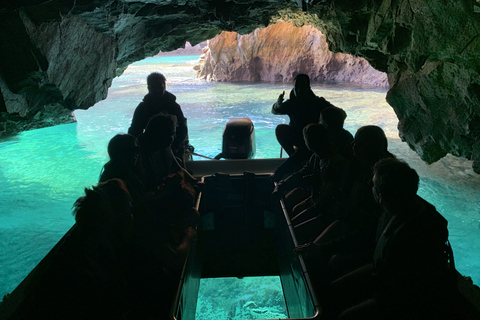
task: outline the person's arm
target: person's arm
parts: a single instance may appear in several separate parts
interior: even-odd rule
[[[147,123],[149,119],[144,119],[146,118],[145,113],[143,102],[137,106],[137,107],[134,112],[134,115],[133,115],[131,124],[128,130],[128,133],[136,137],[142,133],[145,128]]]
[[[284,99],[285,91],[283,91],[283,93],[278,96],[277,102],[274,103],[271,110],[272,114],[278,115],[282,115],[285,114],[284,109],[283,111]]]
[[[285,179],[278,182],[274,189],[273,194],[285,195],[287,193],[297,186],[301,185],[303,178],[310,170],[310,160],[303,168],[294,172],[286,178]]]

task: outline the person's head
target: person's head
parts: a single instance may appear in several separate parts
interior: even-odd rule
[[[85,187],[85,196],[79,198],[74,204],[73,214],[77,225],[82,232],[90,233],[114,231],[112,228],[120,232],[128,232],[133,222],[132,209],[132,199],[124,181],[120,179],[114,178],[100,183],[90,189]]]
[[[308,149],[316,154],[321,158],[328,156],[333,150],[333,146],[329,143],[328,134],[326,130],[322,125],[312,123],[305,126],[303,130],[303,135],[305,143]]]
[[[372,165],[380,159],[385,157],[392,156],[388,151],[388,143],[387,138],[383,129],[377,126],[372,125],[368,125],[362,127],[358,129],[355,135],[352,147],[355,155],[357,158],[362,159],[368,162],[373,161]]]
[[[166,79],[164,75],[158,72],[153,72],[147,76],[147,86],[149,93],[159,94],[162,95],[165,93],[166,89]]]
[[[161,113],[154,116],[150,119],[145,129],[145,137],[153,144],[158,148],[163,149],[169,147],[173,142],[176,136],[176,132],[177,120],[176,116],[168,114]]]
[[[419,181],[419,177],[416,171],[410,167],[407,163],[393,158],[386,158],[378,161],[373,167],[372,192],[377,202],[386,207],[395,208],[401,208],[413,203],[418,189]]]
[[[138,157],[139,151],[137,144],[136,138],[132,135],[128,134],[117,134],[109,141],[108,148],[108,152],[111,162],[122,165],[131,166],[135,166]]]
[[[308,75],[304,74],[297,74],[294,78],[294,90],[295,96],[297,96],[301,95],[310,91],[310,79]]]
[[[322,110],[320,114],[320,119],[319,123],[323,125],[326,129],[330,130],[334,130],[343,128],[344,122],[347,116],[346,112],[342,109],[334,106],[330,107],[328,107]]]

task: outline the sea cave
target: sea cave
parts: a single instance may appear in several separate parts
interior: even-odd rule
[[[386,74],[388,83],[387,101],[397,115],[399,136],[427,164],[435,163],[447,155],[469,159],[474,172],[480,172],[480,1],[415,2],[407,1],[233,1],[165,1],[157,0],[135,1],[24,1],[3,5],[0,10],[0,29],[2,48],[0,52],[0,134],[4,137],[11,137],[23,131],[74,122],[72,111],[88,109],[106,97],[113,80],[122,74],[130,64],[156,54],[183,48],[186,42],[196,45],[216,36],[223,31],[236,32],[241,35],[283,24],[319,30],[324,34],[329,49],[335,53],[352,55],[368,62],[377,72]],[[236,61],[247,66],[233,75],[227,72],[205,75],[209,80],[233,82],[244,81],[272,81],[290,83],[293,75],[290,69],[262,73],[260,70],[280,68],[280,64],[265,67],[258,61]],[[270,51],[272,61],[276,61],[275,53]],[[307,60],[306,67],[310,66],[314,59]]]

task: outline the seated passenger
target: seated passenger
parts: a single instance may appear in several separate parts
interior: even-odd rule
[[[73,212],[81,241],[81,254],[75,266],[76,270],[75,284],[78,288],[77,297],[83,301],[81,308],[86,308],[76,314],[83,314],[89,318],[97,318],[108,314],[117,317],[121,317],[122,312],[126,310],[128,303],[128,298],[125,294],[128,290],[128,281],[132,231],[134,227],[134,219],[132,213],[131,198],[124,182],[119,179],[110,179],[95,186],[90,189],[85,189],[85,196],[78,199],[75,203]],[[67,286],[74,286],[72,282]]]
[[[319,123],[323,125],[327,130],[328,135],[330,143],[334,145],[338,148],[339,153],[346,158],[353,158],[354,155],[351,146],[352,141],[353,143],[353,137],[351,133],[343,128],[345,120],[347,116],[346,112],[342,109],[334,106],[325,108],[321,111]]]
[[[129,134],[117,134],[109,141],[108,148],[108,152],[110,159],[103,167],[100,176],[99,182],[104,182],[114,178],[118,178],[124,181],[130,194],[132,197],[136,215],[143,215],[144,205],[144,187],[141,179],[142,173],[138,165],[137,161],[139,154],[139,148],[137,145],[136,138]]]
[[[377,241],[372,264],[358,269],[332,282],[332,299],[340,308],[340,320],[352,317],[360,318],[374,315],[381,319],[454,319],[455,315],[452,309],[452,301],[449,295],[454,286],[452,270],[449,269],[446,251],[448,238],[447,222],[432,205],[416,195],[419,181],[418,174],[404,162],[392,158],[381,160],[374,165],[371,193],[384,210],[378,226]],[[365,292],[355,285],[361,284],[364,289],[369,286],[375,290]],[[342,307],[343,302],[351,302],[352,306]],[[355,287],[360,291],[352,291]]]
[[[350,268],[364,264],[371,260],[376,243],[376,232],[382,209],[372,195],[370,183],[373,176],[373,165],[382,158],[396,158],[388,150],[388,141],[384,132],[380,127],[370,125],[358,128],[353,143],[354,159],[350,162],[342,181],[341,192],[335,194],[336,211],[338,219],[326,228],[318,231],[314,240],[298,246],[296,250],[306,254],[305,263],[313,272],[312,281],[318,282],[317,286],[322,288],[324,280],[328,282],[330,278],[346,272]]]
[[[336,147],[329,143],[326,129],[322,125],[316,124],[309,124],[304,129],[305,142],[308,148],[314,153],[305,167],[277,184],[273,194],[290,190],[298,186],[304,186],[310,194],[305,200],[296,205],[292,211],[292,222],[296,226],[307,220],[315,217],[316,222],[309,223],[308,227],[317,230],[322,227],[318,223],[320,222],[325,227],[336,217],[330,201],[332,194],[337,192],[344,172],[347,164],[347,160],[337,152]],[[301,234],[297,234],[297,237],[309,237],[310,234],[303,224]],[[298,198],[290,193],[286,195],[286,202],[291,202],[292,198]],[[297,188],[294,189],[297,194],[300,193]]]
[[[298,202],[310,197],[312,193],[312,189],[318,189],[318,181],[310,178],[321,170],[322,155],[331,153],[332,147],[328,142],[326,132],[322,125],[308,124],[303,130],[303,134],[306,146],[313,153],[308,162],[300,170],[296,171],[284,179],[278,182],[274,188],[273,195],[285,196],[285,203],[293,203],[288,205],[287,205],[290,213],[292,207],[298,203]],[[314,152],[315,148],[318,153]],[[324,150],[321,149],[323,145]]]
[[[145,172],[144,177],[144,184],[147,192],[155,192],[165,182],[165,178],[170,174],[178,172],[184,172],[185,176],[192,181],[196,181],[178,162],[172,151],[172,144],[176,136],[176,117],[168,114],[158,114],[150,119],[144,133],[139,135],[138,139],[141,152],[141,160],[142,166]]]
[[[378,221],[381,211],[380,207],[373,197],[370,184],[373,174],[373,167],[376,162],[385,158],[395,158],[395,156],[388,151],[388,141],[383,129],[377,126],[369,125],[361,127],[357,131],[353,143],[353,152],[355,156],[348,169],[342,187],[343,192],[338,200],[342,207],[341,225],[345,228],[339,228],[339,224],[335,229],[337,231],[341,230],[344,231],[336,236],[341,237],[350,237],[350,243],[355,244],[355,247],[346,247],[357,255],[362,254],[366,257],[370,257],[373,251],[375,244],[375,237]],[[319,237],[314,243],[317,244],[325,243],[326,238]],[[329,238],[333,237],[330,233]]]
[[[271,112],[276,115],[288,115],[290,120],[289,124],[279,124],[276,128],[275,133],[278,141],[282,148],[286,151],[290,158],[275,173],[274,178],[277,182],[286,175],[290,174],[297,168],[301,168],[311,155],[304,143],[302,131],[305,126],[310,123],[319,123],[320,111],[333,105],[323,98],[315,95],[310,87],[310,79],[308,75],[304,74],[297,74],[294,79],[294,87],[291,91],[289,100],[284,101],[285,92],[279,95],[277,102],[273,104]]]

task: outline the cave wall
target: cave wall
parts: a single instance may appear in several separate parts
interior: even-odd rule
[[[398,115],[400,135],[426,162],[434,162],[448,153],[473,159],[474,170],[480,173],[480,9],[478,0],[428,0],[420,1],[398,0],[355,0],[309,1],[310,5],[301,1],[243,0],[116,0],[19,0],[0,5],[0,133],[11,134],[23,130],[73,121],[70,115],[72,110],[85,109],[104,98],[113,78],[121,74],[128,64],[161,51],[168,51],[183,47],[187,40],[193,45],[214,37],[222,31],[234,31],[245,34],[278,22],[292,22],[296,27],[311,25],[324,33],[331,51],[348,53],[364,58],[379,71],[387,72],[390,89],[386,99]]]

